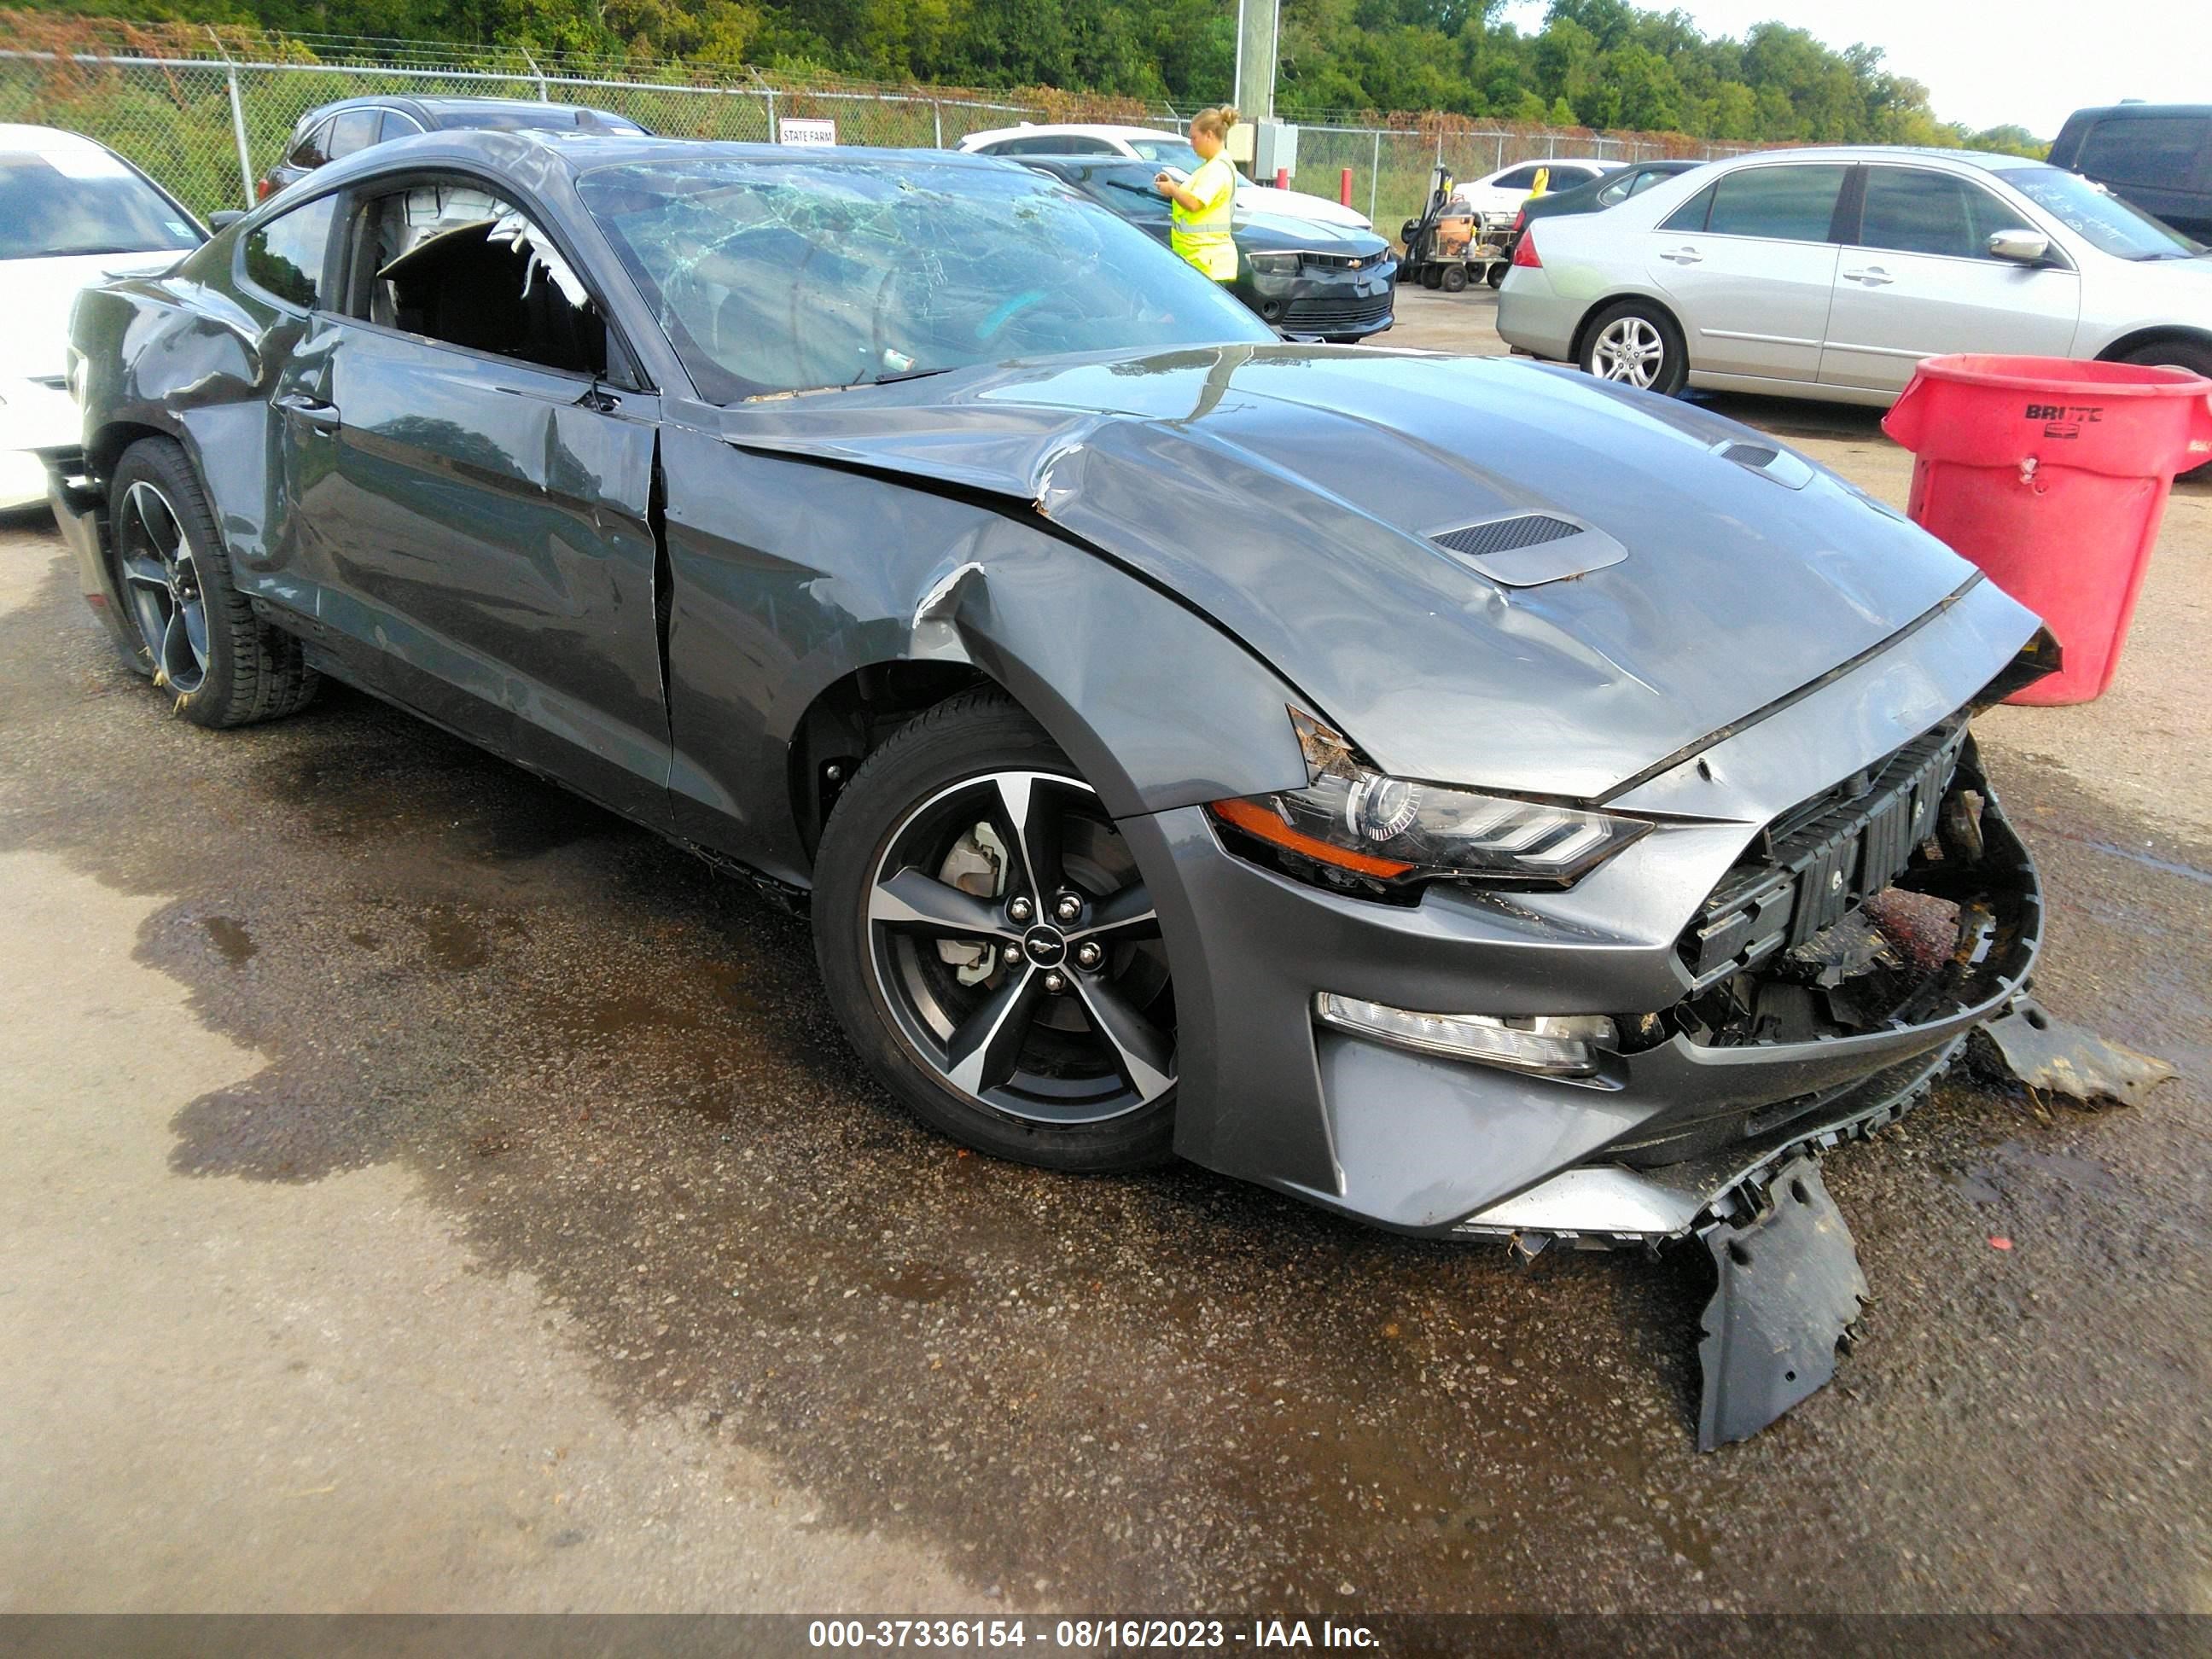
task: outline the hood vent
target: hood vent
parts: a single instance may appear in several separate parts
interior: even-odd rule
[[[1772,446],[1735,440],[1725,440],[1712,447],[1718,456],[1791,489],[1802,489],[1814,476],[1811,466],[1798,457]]]
[[[1626,557],[1626,550],[1613,538],[1578,522],[1548,514],[1524,514],[1432,532],[1429,538],[1434,546],[1460,563],[1504,586],[1522,587],[1562,580],[1618,563]]]
[[[1530,514],[1478,524],[1435,536],[1432,539],[1446,550],[1472,559],[1522,549],[1580,533],[1580,526],[1563,520],[1542,514]]]

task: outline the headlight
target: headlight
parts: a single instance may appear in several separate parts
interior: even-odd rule
[[[1261,252],[1247,255],[1248,264],[1254,273],[1280,276],[1295,276],[1300,267],[1300,256],[1296,252]]]
[[[1310,783],[1301,790],[1212,802],[1208,809],[1218,823],[1267,845],[1292,872],[1337,886],[1390,893],[1442,877],[1498,885],[1568,887],[1650,830],[1650,822],[1557,805],[1395,778],[1376,772],[1358,760],[1346,739],[1296,709],[1289,711],[1306,758]]]

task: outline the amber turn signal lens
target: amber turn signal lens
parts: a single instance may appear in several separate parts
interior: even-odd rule
[[[1382,880],[1401,877],[1414,867],[1410,863],[1386,859],[1343,848],[1303,833],[1283,822],[1280,817],[1256,801],[1231,798],[1212,803],[1209,808],[1215,817],[1244,832],[1310,859]]]

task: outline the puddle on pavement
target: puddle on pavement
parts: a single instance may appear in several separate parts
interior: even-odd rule
[[[1335,1605],[1346,1582],[1364,1605],[1414,1610],[1764,1602],[1834,1556],[1833,1516],[1888,1500],[1861,1492],[1941,1376],[1955,1395],[1981,1375],[1990,1317],[1952,1290],[1942,1253],[1987,1246],[1935,1167],[1957,1169],[2008,1137],[2041,1146],[2012,1101],[1961,1085],[1882,1143],[1832,1159],[1832,1185],[1870,1255],[1881,1334],[1832,1389],[1755,1442],[1703,1460],[1692,1449],[1700,1277],[1686,1260],[1548,1255],[1523,1269],[1497,1251],[1397,1239],[1181,1165],[1141,1176],[1074,1180],[963,1154],[896,1111],[841,1042],[815,975],[808,928],[683,854],[380,705],[337,693],[311,719],[223,735],[188,730],[134,696],[79,697],[79,681],[115,677],[57,581],[49,601],[0,622],[0,661],[54,662],[18,713],[64,727],[75,751],[135,755],[137,763],[32,777],[0,746],[0,842],[59,852],[108,882],[179,896],[147,927],[142,953],[185,983],[203,1018],[271,1056],[249,1083],[186,1103],[172,1122],[179,1173],[294,1182],[398,1158],[452,1215],[487,1273],[526,1273],[567,1316],[602,1389],[777,1458],[831,1525],[906,1530],[942,1546],[974,1582],[1096,1605]],[[204,780],[192,811],[133,833],[144,774],[168,767]],[[1869,1554],[1823,1578],[1834,1595],[1888,1596],[1890,1558]],[[1978,1455],[1949,1405],[1914,1466]],[[244,975],[201,915],[218,906],[264,952]]]
[[[258,947],[244,924],[227,916],[212,916],[203,919],[202,925],[210,941],[225,961],[233,967],[241,966],[258,953]]]

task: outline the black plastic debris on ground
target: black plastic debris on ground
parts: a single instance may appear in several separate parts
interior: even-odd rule
[[[1869,1295],[1849,1228],[1822,1182],[1815,1158],[1804,1155],[1784,1166],[1765,1183],[1761,1204],[1746,1220],[1718,1222],[1701,1234],[1716,1263],[1718,1284],[1703,1315],[1703,1386],[1698,1442],[1701,1451],[1752,1437],[1828,1382],[1834,1372],[1838,1348]]]
[[[2031,997],[2021,997],[2006,1014],[1984,1027],[1986,1047],[1980,1057],[1985,1067],[1999,1070],[2033,1089],[2062,1094],[2085,1104],[2103,1098],[2136,1106],[2150,1090],[2176,1073],[2172,1064],[2113,1042],[2086,1029],[2057,1018]]]

